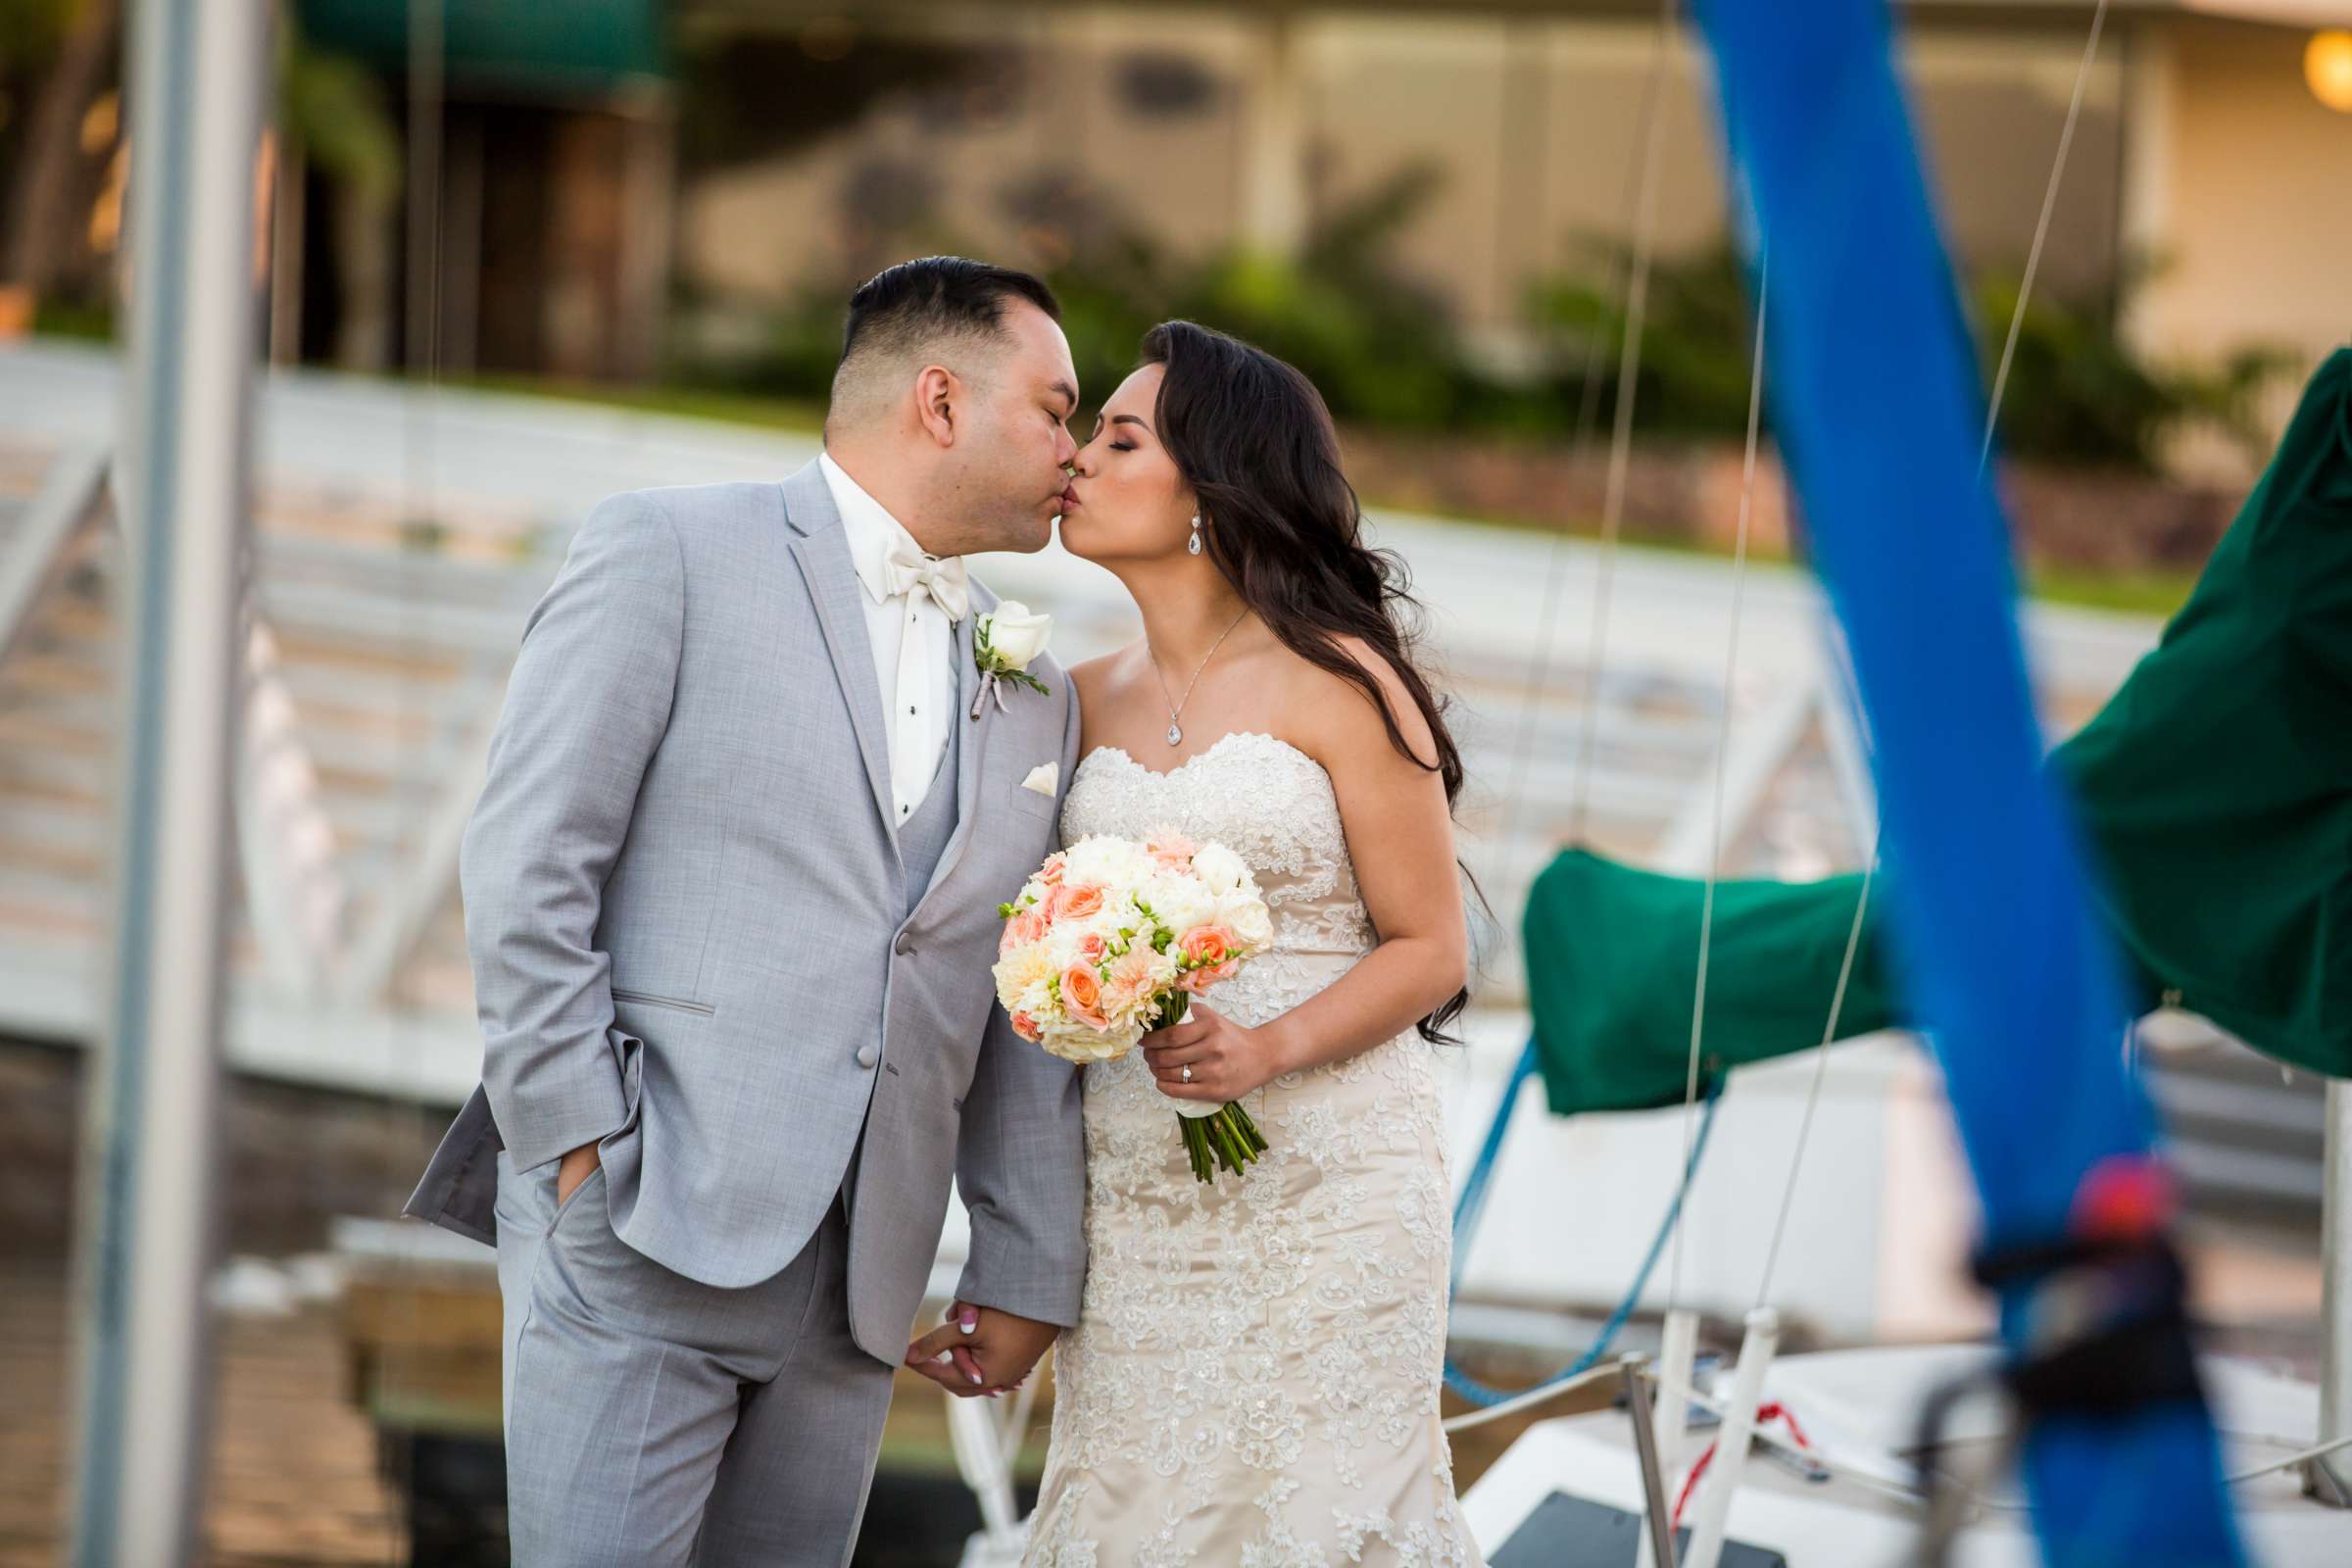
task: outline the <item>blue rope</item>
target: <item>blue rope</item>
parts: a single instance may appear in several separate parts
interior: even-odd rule
[[[1586,1351],[1563,1370],[1525,1389],[1497,1390],[1477,1381],[1459,1367],[1448,1352],[1444,1364],[1444,1383],[1463,1398],[1487,1408],[1575,1378],[1599,1362],[1634,1312],[1675,1228],[1691,1186],[1719,1105],[1722,1081],[1720,1077],[1708,1086],[1704,1110],[1682,1179],[1630,1287]],[[1455,1207],[1450,1298],[1457,1297],[1471,1240],[1477,1229],[1509,1121],[1523,1087],[1538,1069],[1537,1045],[1531,1037],[1505,1088]]]

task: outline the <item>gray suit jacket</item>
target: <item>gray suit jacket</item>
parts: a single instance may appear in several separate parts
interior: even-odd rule
[[[1066,674],[1041,659],[1050,696],[1015,687],[970,721],[978,672],[960,659],[958,825],[910,918],[891,816],[886,726],[846,533],[814,463],[781,485],[732,484],[620,494],[594,511],[526,628],[460,866],[484,1050],[483,1081],[448,1133],[404,1211],[491,1243],[497,1150],[525,1171],[597,1141],[614,1233],[647,1257],[710,1286],[743,1287],[785,1268],[813,1234],[863,1138],[851,1193],[850,1301],[857,1343],[887,1362],[900,1360],[933,1262],[954,1176],[972,1217],[964,1298],[1061,1326],[1075,1323],[1084,1267],[1082,1137],[1078,1073],[1014,1036],[993,997],[997,910],[1054,847],[1059,799],[1021,787],[1034,765],[1056,761],[1064,788],[1077,760],[1078,713]],[[974,584],[975,613],[996,602]]]

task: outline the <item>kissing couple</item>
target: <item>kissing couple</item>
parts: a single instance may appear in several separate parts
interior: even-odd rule
[[[484,1051],[483,1074],[404,1210],[495,1247],[504,1306],[503,1392],[513,1560],[526,1568],[847,1564],[854,1548],[899,1367],[968,1398],[1010,1390],[1056,1345],[1051,1453],[1024,1558],[1037,1568],[1480,1563],[1456,1501],[1438,1405],[1451,1232],[1436,1054],[1465,1001],[1468,942],[1450,820],[1462,760],[1415,655],[1399,565],[1367,545],[1325,404],[1297,369],[1236,339],[1182,320],[1152,328],[1081,447],[1071,428],[1082,399],[1054,295],[1032,275],[958,258],[896,265],[853,294],[818,458],[786,479],[625,493],[593,511],[525,629],[460,867]],[[1022,1038],[996,999],[1000,909],[1057,849],[1094,834],[1218,843],[1249,863],[1271,914],[1271,949],[1136,1052],[1079,1068]],[[1135,598],[1142,638],[1069,669],[1046,652],[1051,620],[990,595],[963,558],[1048,546],[1112,572]],[[1184,1101],[1243,1103],[1272,1147],[1238,1176],[1198,1182],[1167,1112]],[[909,1345],[954,1186],[970,1215],[969,1255],[944,1322]]]

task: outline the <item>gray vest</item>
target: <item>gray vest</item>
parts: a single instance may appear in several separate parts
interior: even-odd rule
[[[898,828],[898,844],[904,867],[904,918],[910,918],[926,893],[958,820],[957,792],[960,744],[965,723],[962,711],[950,712],[950,737],[921,804]],[[842,1185],[842,1197],[853,1207],[864,1143],[861,1130]]]
[[[905,871],[905,916],[910,916],[929,887],[940,860],[957,825],[957,789],[961,736],[965,725],[962,711],[950,711],[950,734],[936,772],[919,806],[898,828],[898,841]],[[956,704],[956,683],[952,680],[948,691],[951,704]],[[951,649],[954,653],[958,639],[951,638]]]

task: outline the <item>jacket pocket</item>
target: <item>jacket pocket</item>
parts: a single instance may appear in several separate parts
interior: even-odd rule
[[[615,1002],[672,1009],[703,1016],[715,1016],[715,1007],[710,1004],[613,987],[610,994]]]
[[[1055,819],[1061,808],[1061,799],[1056,795],[1048,795],[1017,786],[1009,795],[1009,802],[1023,813],[1051,822]]]

